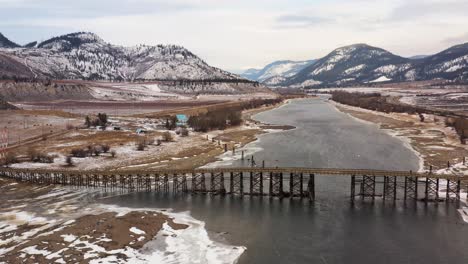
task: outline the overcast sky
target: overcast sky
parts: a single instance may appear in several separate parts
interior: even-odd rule
[[[53,36],[78,31],[90,31],[96,33],[109,43],[124,45],[149,44],[178,44],[187,48],[212,65],[235,72],[251,67],[261,67],[273,61],[282,59],[303,60],[322,57],[337,47],[357,43],[365,43],[383,48],[402,56],[436,53],[452,45],[468,42],[468,0],[261,0],[65,0],[0,0],[0,31],[12,40],[21,44],[36,40],[43,40]]]

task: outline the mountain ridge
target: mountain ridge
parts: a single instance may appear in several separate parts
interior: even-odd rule
[[[6,78],[17,77],[61,79],[70,79],[124,81],[143,80],[191,80],[220,79],[246,81],[240,77],[228,72],[211,66],[188,50],[183,47],[175,45],[158,45],[154,46],[142,45],[127,47],[115,45],[106,42],[96,34],[88,32],[77,32],[50,38],[40,43],[31,43],[22,47],[18,45],[0,49],[0,75]],[[2,69],[2,65],[10,70]],[[29,72],[24,71],[25,66]],[[19,69],[16,73],[13,69]]]
[[[423,81],[424,80],[443,79],[451,81],[464,82],[468,82],[468,43],[461,44],[451,47],[436,54],[427,56],[421,56],[415,59],[402,57],[380,48],[361,43],[337,48],[322,58],[317,60],[314,64],[307,66],[295,75],[287,78],[280,82],[277,86],[302,87],[316,87],[349,86],[383,82]]]

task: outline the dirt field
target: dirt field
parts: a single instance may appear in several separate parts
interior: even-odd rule
[[[17,110],[11,111],[8,110],[4,111],[0,111],[0,128],[7,129],[8,131],[8,137],[9,145],[13,145],[17,143],[23,143],[28,140],[37,139],[51,135],[60,134],[67,131],[67,126],[79,126],[83,124],[83,119],[79,118],[75,115],[65,113],[57,111],[31,111]]]
[[[133,117],[109,117],[110,124],[105,132],[94,128],[62,130],[58,133],[51,134],[44,138],[40,137],[19,146],[14,146],[10,150],[21,162],[10,166],[18,168],[41,168],[87,170],[117,170],[156,169],[174,167],[187,169],[199,167],[216,160],[216,157],[224,152],[225,143],[230,151],[234,148],[238,148],[256,139],[257,135],[263,133],[263,129],[289,129],[289,127],[281,127],[259,124],[250,119],[252,114],[271,109],[278,106],[271,106],[248,110],[243,113],[245,121],[244,125],[223,130],[206,133],[190,132],[188,137],[177,135],[174,130],[170,132],[174,140],[166,143],[162,137],[163,133],[168,131],[164,128],[165,119],[153,114],[149,118],[145,115]],[[73,157],[71,167],[66,157],[76,150],[90,150],[106,146],[110,148],[107,152],[83,157]],[[47,155],[53,159],[54,163],[43,163],[30,161],[33,154]],[[206,111],[214,107],[224,106],[226,103],[189,108],[193,112]],[[84,116],[79,118],[74,118],[75,124],[84,125]],[[137,145],[143,141],[148,143],[144,150],[138,150]],[[139,127],[148,131],[143,134],[135,133]],[[184,110],[164,110],[165,115],[171,112]],[[43,118],[60,118],[44,115]],[[65,112],[55,111],[56,116],[59,112],[67,116]],[[118,125],[119,130],[112,130]],[[237,104],[237,102],[232,102],[228,104]],[[22,110],[21,113],[30,111]],[[161,144],[156,144],[159,140]]]
[[[214,104],[223,103],[223,101],[209,100],[162,100],[158,101],[60,101],[38,102],[23,102],[15,104],[18,107],[28,110],[56,110],[83,115],[102,113],[106,113],[112,116],[128,116],[138,114],[146,114],[155,112],[166,111],[172,109],[187,108],[191,108],[199,106],[205,106]]]

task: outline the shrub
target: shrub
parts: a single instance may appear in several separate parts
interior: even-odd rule
[[[170,142],[173,141],[173,137],[171,133],[167,131],[168,132],[164,132],[162,136],[162,140],[166,142]]]
[[[144,151],[146,147],[146,146],[143,142],[139,142],[138,144],[137,142],[137,149],[136,147],[137,151]]]
[[[116,155],[116,151],[114,150],[113,149],[110,153],[112,158],[114,158]]]
[[[91,152],[93,152],[95,156],[99,156],[102,152],[102,148],[99,146],[95,146],[94,148],[93,146],[93,151]]]
[[[139,151],[144,151],[146,149],[147,145],[147,143],[145,139],[140,139],[140,140],[136,142],[136,150]]]
[[[81,158],[87,157],[89,155],[89,151],[88,149],[74,148],[76,149],[72,149],[70,154],[72,155],[70,156]]]
[[[34,149],[28,149],[28,151],[27,155],[29,159],[31,162],[46,163],[53,163],[54,157],[51,156],[44,153],[42,153]]]
[[[108,153],[110,149],[110,146],[108,145],[102,145],[101,147],[103,152],[106,153]]]
[[[180,132],[181,136],[184,137],[188,136],[189,134],[189,130],[186,128],[182,128]]]
[[[67,156],[65,160],[65,162],[67,165],[68,166],[72,166],[73,164],[72,156]]]
[[[18,163],[18,160],[15,154],[11,152],[7,152],[5,156],[5,165],[9,165],[11,164]]]

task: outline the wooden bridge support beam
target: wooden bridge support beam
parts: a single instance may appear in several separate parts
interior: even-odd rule
[[[173,193],[183,193],[187,192],[187,178],[185,174],[174,174],[173,177]]]
[[[447,181],[446,192],[446,202],[452,201],[456,201],[456,202],[460,201],[460,180],[454,181],[452,181],[448,179]]]
[[[206,181],[205,174],[203,173],[194,173],[192,176],[192,192],[195,193],[205,193],[207,192],[206,187]]]
[[[375,176],[371,176],[363,175],[362,178],[360,187],[360,191],[361,199],[363,199],[367,197],[371,197],[373,201],[375,198],[375,194],[376,178]]]
[[[388,176],[384,176],[384,186],[383,199],[386,200],[396,200],[397,196],[397,179],[394,175],[393,177]]]
[[[413,177],[409,176],[411,177],[405,177],[404,190],[404,200],[411,199],[415,201],[418,199],[418,177]]]
[[[244,194],[243,173],[241,172],[231,172],[230,175],[230,190],[231,194],[235,194],[243,196]]]
[[[425,202],[431,201],[438,202],[439,198],[439,179],[428,178],[427,176],[425,183]]]
[[[161,174],[156,174],[155,177],[155,189],[157,192],[161,192],[168,193],[169,191],[169,178],[168,174],[160,175]]]
[[[303,173],[290,173],[289,191],[291,197],[298,197],[302,198],[304,197],[303,180]]]
[[[263,172],[250,172],[250,195],[263,195]]]
[[[283,174],[281,173],[276,173],[272,172],[271,174],[270,172],[270,176],[269,195],[272,196],[284,197],[283,188]]]
[[[355,189],[356,181],[356,177],[355,175],[351,175],[351,182],[350,199],[352,203],[354,203],[355,195]]]
[[[315,201],[315,176],[314,174],[310,174],[309,177],[308,185],[307,189],[310,202],[311,201]]]
[[[152,182],[153,176],[151,175],[146,175],[145,180],[145,188],[147,192],[150,192],[152,188]]]
[[[224,184],[224,174],[223,172],[219,172],[217,173],[211,173],[210,182],[210,191],[214,194],[225,194],[226,192],[226,190]]]

